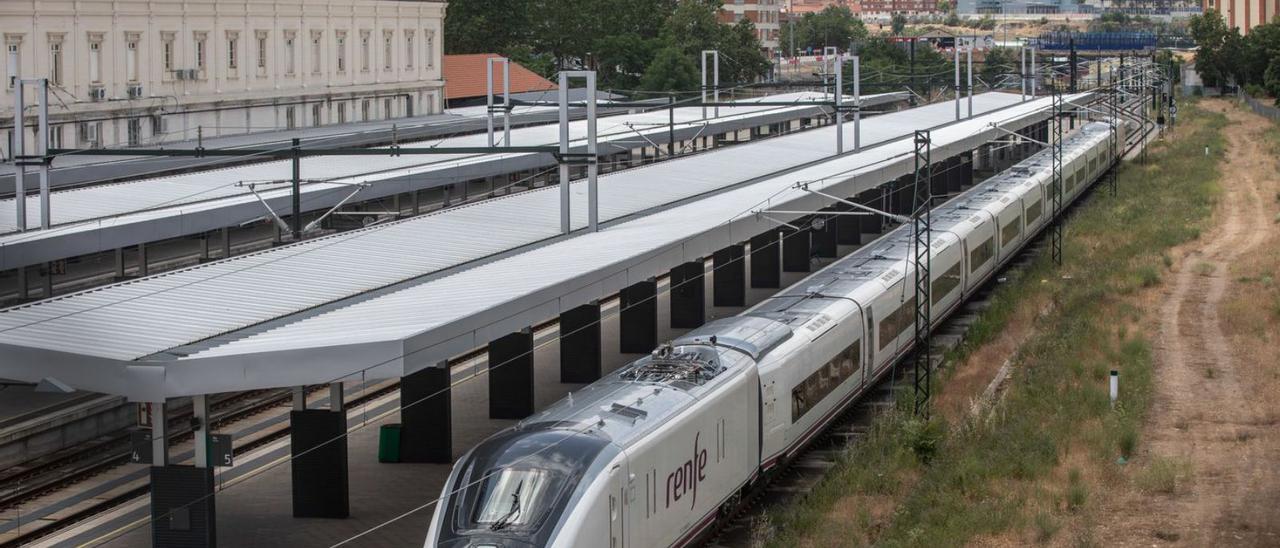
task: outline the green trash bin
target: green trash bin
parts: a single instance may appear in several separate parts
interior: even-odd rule
[[[380,427],[378,459],[382,463],[396,463],[400,462],[401,429],[402,424],[387,424]]]

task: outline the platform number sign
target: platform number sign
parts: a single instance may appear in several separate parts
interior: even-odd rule
[[[229,434],[211,434],[209,437],[210,464],[214,467],[230,467],[234,465],[234,457],[232,443],[232,436]]]
[[[153,464],[152,441],[152,435],[150,431],[138,430],[130,433],[130,462],[141,464]]]

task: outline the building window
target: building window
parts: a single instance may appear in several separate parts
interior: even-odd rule
[[[131,33],[126,35],[126,68],[127,82],[138,82],[138,47],[140,35]]]
[[[153,115],[150,117],[151,125],[151,133],[154,141],[166,134],[165,127],[164,118],[160,115]]]
[[[361,31],[360,35],[361,51],[361,72],[367,72],[370,70],[370,31]]]
[[[165,77],[168,77],[175,67],[175,51],[174,34],[170,32],[166,32],[161,34],[162,40],[162,62],[165,73]]]
[[[285,36],[285,55],[286,67],[285,74],[292,77],[295,73],[295,35],[293,31],[286,31]]]
[[[62,85],[63,60],[62,49],[62,35],[49,35],[50,68],[50,72],[49,76],[51,85],[58,86]]]
[[[63,124],[59,124],[50,126],[49,143],[49,148],[63,148],[64,139],[63,138]]]
[[[88,57],[89,69],[89,78],[92,83],[101,83],[101,52],[102,38],[101,34],[91,34],[89,37],[89,53]]]
[[[127,120],[127,138],[128,146],[137,146],[141,144],[141,137],[142,119],[134,117]]]
[[[238,67],[238,32],[227,31],[227,58],[228,78],[235,78]]]
[[[384,31],[384,46],[383,50],[384,64],[383,62],[384,70],[388,72],[392,70],[392,51],[393,31]]]
[[[347,119],[346,103],[340,103],[337,105],[337,109],[338,123],[341,124],[346,123]]]
[[[435,49],[435,32],[432,30],[426,30],[424,33],[425,45],[426,49],[425,53],[426,57],[424,61],[427,68],[430,69],[434,67]]]
[[[345,32],[339,31],[336,34],[336,71],[341,74],[346,72],[346,67]]]
[[[321,41],[322,35],[321,31],[312,31],[312,43],[311,51],[312,61],[312,74],[319,75],[321,72],[321,57],[322,53],[321,46]]]
[[[21,76],[20,63],[20,54],[22,35],[18,34],[5,34],[6,43],[6,50],[8,54],[7,63],[7,84],[9,88],[13,88]]]
[[[321,113],[322,105],[318,103],[312,106],[312,116],[313,126],[319,127],[322,122],[321,117]]]
[[[256,67],[258,76],[265,76],[267,71],[268,45],[268,35],[267,31],[259,31],[256,33],[257,47],[257,52]]]
[[[194,33],[194,40],[196,59],[196,68],[203,72],[206,68],[206,52],[207,38],[205,33]]]
[[[296,107],[290,106],[286,108],[286,129],[294,129],[297,127],[296,112]]]
[[[361,107],[361,117],[362,121],[368,121],[371,119],[370,115],[370,111],[371,101],[367,100],[362,100]]]
[[[414,66],[415,51],[414,46],[414,36],[413,31],[406,30],[404,31],[405,39],[405,65],[407,69],[412,69]]]

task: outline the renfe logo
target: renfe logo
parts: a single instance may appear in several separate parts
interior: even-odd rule
[[[668,475],[666,487],[666,507],[670,507],[673,500],[678,502],[684,495],[691,495],[691,509],[695,507],[698,485],[706,478],[705,469],[707,464],[708,454],[706,448],[700,448],[700,431],[695,436],[692,458],[685,462]]]

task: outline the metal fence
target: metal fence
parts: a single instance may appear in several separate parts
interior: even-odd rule
[[[1241,97],[1248,106],[1256,113],[1269,118],[1275,121],[1280,121],[1280,108],[1266,104],[1242,92]]]

